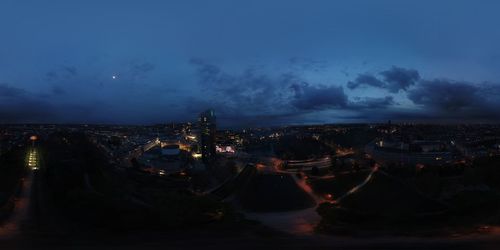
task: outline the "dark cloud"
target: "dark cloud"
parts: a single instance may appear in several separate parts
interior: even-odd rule
[[[383,76],[386,83],[385,87],[392,93],[396,93],[402,90],[406,90],[420,80],[420,76],[418,71],[411,69],[407,69],[394,66],[390,69],[379,73]]]
[[[47,121],[53,117],[50,106],[47,102],[32,95],[27,91],[21,88],[13,87],[5,83],[0,85],[0,122],[5,123],[27,122],[40,121]]]
[[[366,122],[390,120],[421,121],[500,121],[500,111],[496,107],[500,106],[500,88],[498,84],[490,83],[473,83],[441,79],[433,80],[422,79],[416,70],[394,67],[376,74],[360,74],[346,85],[350,90],[367,86],[388,90],[385,95],[380,95],[377,91],[366,96],[350,97],[344,92],[344,88],[335,84],[310,82],[303,76],[310,76],[301,69],[294,71],[288,65],[284,71],[271,71],[261,66],[252,66],[233,72],[214,64],[201,59],[191,59],[190,63],[194,68],[197,84],[189,86],[190,93],[175,93],[177,107],[170,104],[164,106],[175,110],[179,116],[173,119],[190,119],[206,108],[216,109],[220,121],[227,126],[246,126],[273,125],[324,121],[343,120]],[[85,71],[79,75],[76,69],[61,67],[49,75],[58,81],[47,83],[45,91],[41,93],[34,93],[18,87],[19,85],[0,84],[1,121],[22,122],[42,122],[47,121],[58,122],[73,121],[84,122],[88,120],[98,122],[127,121],[131,110],[146,110],[144,115],[134,121],[163,119],[157,110],[151,111],[135,105],[129,105],[136,108],[118,108],[114,100],[108,100],[98,105],[99,97],[71,98],[74,90],[78,85],[85,94],[99,78],[85,78]],[[157,67],[149,62],[129,63],[122,64],[123,70],[119,75],[122,81],[113,81],[123,92],[120,97],[137,97],[155,94],[161,88],[148,88],[148,81],[136,81],[139,91],[130,86],[123,88],[123,83],[131,83],[146,76]],[[158,105],[166,104],[163,98],[151,98],[158,100]],[[290,63],[301,64],[301,59],[291,59]],[[116,93],[111,86],[102,90]],[[65,84],[86,82],[90,84]],[[103,111],[104,106],[109,106],[109,110]],[[402,95],[401,90],[405,91],[406,95]],[[139,103],[132,100],[130,104]],[[65,76],[75,77],[70,79]]]
[[[351,89],[354,89],[364,85],[368,86],[381,88],[385,87],[385,83],[378,79],[374,76],[370,74],[366,73],[364,74],[359,74],[355,80],[354,81],[350,81],[347,83],[347,87]]]
[[[387,108],[396,104],[393,97],[391,96],[388,96],[384,97],[369,97],[359,98],[359,100],[355,102],[351,102],[349,105],[350,110],[351,109],[383,109]]]
[[[4,83],[0,83],[0,98],[5,97],[19,97],[27,93],[26,92],[24,89],[13,87],[8,84]]]
[[[417,88],[408,92],[408,98],[416,104],[445,111],[454,112],[474,105],[481,101],[480,97],[478,94],[479,88],[468,83],[462,82],[451,82],[447,80],[435,80],[431,81],[422,81],[417,87]]]
[[[220,114],[220,112],[216,110],[218,122],[223,126],[236,127],[251,127],[270,126],[274,126],[293,123],[305,122],[304,118],[301,115],[303,114],[296,112],[285,113],[267,114],[248,114],[244,113],[234,114],[226,114],[224,113]]]
[[[218,103],[220,107],[227,110],[231,109],[235,110],[245,110],[251,113],[273,113],[281,108],[287,97],[285,93],[281,92],[293,81],[296,81],[295,77],[287,75],[276,77],[261,73],[253,68],[248,68],[239,74],[230,74],[225,72],[217,66],[198,59],[192,59],[191,63],[196,66],[196,74],[198,78],[198,82],[204,92],[203,98],[207,99],[211,99]]]
[[[493,114],[489,112],[477,112],[487,107],[492,107],[495,101],[484,101],[486,92],[495,93],[500,91],[494,84],[490,84],[487,91],[472,84],[443,81],[430,81],[420,80],[420,76],[417,71],[396,67],[379,73],[384,77],[383,81],[370,74],[361,74],[350,84],[349,88],[355,88],[362,85],[388,89],[390,93],[400,89],[408,91],[408,100],[412,101],[418,107],[404,106],[397,102],[394,96],[370,97],[362,96],[355,98],[349,98],[342,87],[331,85],[311,84],[296,73],[286,73],[274,75],[264,73],[254,68],[248,68],[240,74],[229,74],[216,65],[197,59],[190,62],[195,66],[200,85],[207,96],[213,97],[204,103],[205,107],[213,107],[228,120],[239,120],[253,123],[259,120],[258,117],[264,117],[278,121],[299,121],[319,112],[328,111],[339,112],[334,117],[341,119],[356,119],[368,121],[378,121],[390,119],[399,119],[411,121],[436,119],[440,120],[471,117],[474,112],[474,120],[478,117],[487,118]],[[495,100],[492,94],[488,100]],[[459,113],[465,109],[467,113]]]
[[[221,84],[221,86],[232,84],[234,83],[234,77],[227,74],[223,72],[218,66],[208,63],[201,59],[194,58],[190,60],[190,63],[196,67],[196,75],[198,78],[198,82],[201,86],[206,87],[218,88]]]
[[[488,82],[484,82],[480,84],[481,86],[481,93],[488,98],[498,99],[498,98],[500,95],[500,88],[499,84],[492,83]]]
[[[315,111],[342,107],[347,105],[348,101],[342,87],[310,84],[295,73],[285,73],[274,75],[264,73],[252,67],[248,68],[239,74],[230,74],[224,71],[219,67],[199,59],[193,59],[189,62],[195,66],[199,84],[202,88],[205,96],[205,100],[194,106],[215,107],[222,116],[234,119],[248,120],[259,117],[265,117],[277,119],[289,119],[293,116],[298,116]]]
[[[365,122],[369,121],[374,122],[384,122],[388,120],[398,121],[413,122],[429,122],[436,121],[441,122],[446,119],[438,118],[435,114],[430,114],[424,111],[420,110],[409,109],[393,108],[386,108],[384,109],[379,109],[375,111],[371,110],[363,110],[360,112],[358,112],[351,116],[344,116],[340,118],[347,119],[357,120],[360,122]]]
[[[223,105],[222,106],[220,100],[207,100],[205,101],[193,96],[191,102],[186,105],[186,113],[190,114],[192,118],[199,114],[201,110],[209,108],[215,109],[218,126],[223,127],[250,127],[273,126],[279,126],[285,124],[295,124],[318,123],[317,119],[313,120],[307,117],[308,111],[290,109],[272,113],[268,112],[264,113],[247,112],[243,109],[246,107],[241,107],[240,109]]]
[[[88,104],[82,104],[70,102],[57,102],[54,95],[64,94],[64,90],[56,85],[54,85],[51,94],[32,92],[6,84],[0,84],[0,123],[46,123],[69,122],[83,122],[90,117],[96,109],[102,109],[102,104],[95,102]]]
[[[355,89],[361,86],[369,86],[373,87],[386,89],[392,93],[396,93],[402,90],[406,91],[409,87],[413,85],[420,80],[420,76],[418,71],[411,69],[407,69],[399,67],[394,66],[390,69],[379,73],[383,78],[383,82],[373,75],[368,73],[360,74],[358,76],[354,81],[349,81],[346,86],[351,89]]]
[[[0,111],[0,122],[5,123],[32,122],[54,122],[55,114],[51,111],[53,111],[52,106],[48,103],[42,100],[33,99],[27,98],[21,98],[12,101],[8,101],[0,100],[0,105],[2,105],[2,109]]]
[[[367,119],[381,118],[398,119],[413,121],[449,121],[453,120],[458,121],[497,121],[500,117],[500,112],[497,108],[500,104],[498,97],[500,93],[500,86],[497,84],[487,83],[477,84],[466,82],[448,80],[444,79],[428,80],[422,80],[417,70],[407,69],[393,66],[390,70],[379,73],[385,78],[383,86],[376,81],[371,86],[383,88],[387,89],[389,92],[396,93],[402,90],[407,91],[407,98],[417,106],[417,108],[398,109],[393,97],[389,96],[381,98],[358,98],[358,100],[350,102],[348,106],[351,110],[358,110],[358,115]],[[364,81],[363,77],[357,77],[361,79],[358,79],[347,86],[356,88],[364,82],[374,80],[368,77]]]
[[[448,80],[439,79],[435,80],[428,80],[422,81],[413,89],[408,92],[407,98],[430,114],[438,115],[444,118],[452,118],[461,119],[467,121],[480,119],[485,120],[498,120],[500,117],[500,110],[498,109],[500,102],[497,95],[491,94],[500,92],[500,86],[496,85],[475,84],[466,82],[460,82]]]
[[[316,86],[312,86],[306,83],[301,84],[294,84],[290,87],[294,92],[294,99],[290,102],[293,106],[301,110],[319,110],[335,108],[344,107],[347,105],[348,99],[344,92],[342,87],[332,86],[326,86],[322,85]]]

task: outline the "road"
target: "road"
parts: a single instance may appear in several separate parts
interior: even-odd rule
[[[368,176],[359,184],[355,186],[346,193],[335,200],[332,202],[336,203],[340,202],[342,199],[357,192],[358,191],[362,188],[368,183],[372,180],[374,174],[379,170],[380,167],[377,163],[372,169]]]
[[[297,236],[309,236],[314,235],[315,231],[314,230],[316,225],[320,222],[321,218],[316,211],[316,205],[314,207],[302,210],[295,211],[281,212],[258,213],[248,212],[244,212],[245,216],[249,219],[260,221],[265,225],[276,230]]]
[[[330,156],[325,156],[325,157],[318,159],[301,160],[297,161],[291,160],[287,162],[287,166],[286,168],[288,172],[306,171],[310,171],[313,167],[317,167],[319,169],[327,168],[331,167],[332,163],[332,160]]]
[[[0,240],[13,238],[20,235],[24,225],[28,222],[30,213],[29,214],[32,194],[31,196],[34,176],[34,172],[30,170],[30,173],[24,179],[21,186],[21,192],[19,196],[15,202],[15,206],[14,210],[12,214],[5,223],[0,226]]]
[[[297,185],[316,201],[316,205],[310,208],[295,211],[275,212],[266,212],[262,213],[252,212],[243,212],[248,219],[256,220],[273,229],[293,235],[298,236],[308,236],[313,235],[315,226],[320,222],[321,218],[316,211],[317,205],[323,200],[316,195],[305,181],[305,179],[300,179],[294,174],[280,169],[282,162],[280,159],[272,157],[260,157],[259,162],[265,163],[256,165],[258,171],[269,174],[276,173],[290,175],[295,181]]]

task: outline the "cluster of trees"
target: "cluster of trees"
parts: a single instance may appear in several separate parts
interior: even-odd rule
[[[377,176],[367,187],[343,201],[340,205],[327,203],[320,205],[317,211],[322,216],[322,220],[318,227],[319,230],[326,231],[337,230],[344,227],[354,228],[361,225],[367,225],[371,228],[387,228],[392,226],[398,230],[438,230],[453,227],[464,229],[473,229],[483,224],[500,225],[500,185],[498,181],[500,177],[500,156],[475,158],[472,165],[465,166],[461,165],[426,167],[417,171],[411,168],[402,168],[397,173],[390,169],[389,173],[398,175],[390,179],[399,179],[403,185],[382,190],[378,187],[387,184],[387,179],[383,182],[377,181]],[[414,209],[424,208],[434,203],[443,208],[435,213],[414,213],[410,208],[408,213],[403,213],[404,209],[396,209],[403,202],[411,205],[414,199],[409,197],[426,197],[418,206],[410,206]],[[382,207],[382,211],[392,211],[389,215],[377,212],[375,207]],[[402,190],[407,190],[404,194],[398,195]],[[358,209],[354,209],[353,205],[358,204]],[[417,193],[410,190],[414,187]],[[367,210],[359,209],[366,206]],[[404,169],[408,173],[401,173]],[[360,206],[359,204],[373,204]],[[369,192],[369,195],[362,195]]]
[[[363,147],[379,135],[376,130],[363,127],[358,128],[351,128],[344,132],[331,133],[322,135],[322,140],[326,141],[326,142],[334,144],[338,144],[343,147],[348,148],[352,148],[350,147],[356,148]]]
[[[281,139],[274,145],[275,153],[282,159],[288,160],[292,160],[299,159],[297,160],[307,159],[315,157],[321,157],[325,155],[330,153],[331,149],[326,145],[320,141],[314,139],[310,137],[300,138],[293,136],[286,136]]]
[[[153,181],[149,178],[155,178],[159,180],[162,177],[148,176],[149,182],[136,182],[128,175],[142,175],[136,171],[127,171],[123,173],[114,170],[114,166],[110,165],[106,158],[83,134],[75,133],[59,133],[51,136],[47,141],[45,146],[46,162],[43,175],[51,197],[61,213],[80,227],[85,226],[92,228],[110,228],[115,230],[138,229],[142,228],[155,229],[169,229],[203,224],[213,221],[225,221],[237,217],[228,206],[204,196],[196,195],[188,191],[171,188],[162,188],[165,181]]]
[[[10,151],[6,152],[0,156],[0,221],[6,218],[14,208],[14,202],[13,204],[14,197],[21,187],[20,183],[21,179],[26,172],[26,161],[25,163],[27,148],[25,147],[16,147]]]

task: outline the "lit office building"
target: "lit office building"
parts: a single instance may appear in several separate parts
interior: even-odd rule
[[[213,110],[208,110],[200,114],[199,122],[200,124],[200,130],[201,148],[202,158],[205,163],[212,161],[215,157],[216,153],[216,144],[215,146],[216,138],[216,119],[215,114]]]

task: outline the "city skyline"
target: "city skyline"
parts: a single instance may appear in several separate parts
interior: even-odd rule
[[[5,1],[0,11],[0,28],[3,32],[0,53],[0,123],[78,123],[101,124],[148,124],[194,120],[200,111],[210,108],[215,109],[220,127],[267,126],[301,124],[384,122],[388,120],[428,123],[496,123],[500,121],[499,101],[500,32],[494,26],[500,20],[495,11],[500,5],[494,1],[484,1],[479,4],[466,1],[422,1],[411,3],[392,1],[346,3],[322,1],[315,5],[302,1],[261,1],[236,4],[231,1],[216,1],[208,3],[151,1],[147,6],[134,1],[88,1],[72,4],[54,0],[49,3]]]
[[[336,249],[500,249],[500,108],[500,0],[423,0],[415,1],[387,0],[144,0],[0,0],[0,248],[29,249],[52,248],[105,249]]]

